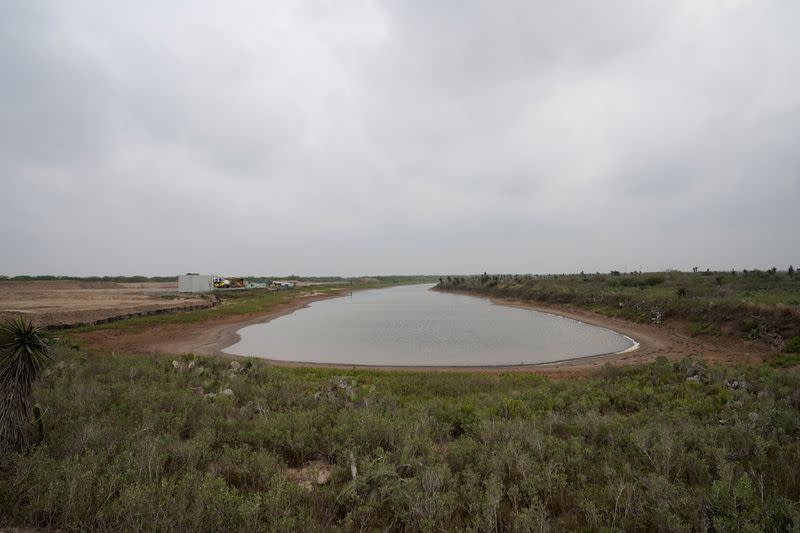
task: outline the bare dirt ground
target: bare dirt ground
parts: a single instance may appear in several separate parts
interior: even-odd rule
[[[478,372],[532,372],[558,378],[586,375],[595,372],[607,363],[626,365],[648,363],[661,356],[674,360],[690,356],[703,356],[706,360],[728,364],[741,363],[747,364],[760,362],[774,350],[763,342],[732,338],[707,336],[691,337],[687,333],[687,325],[675,320],[665,325],[641,324],[604,316],[590,311],[569,306],[545,306],[510,300],[492,300],[496,304],[528,308],[574,319],[613,330],[628,336],[640,344],[637,350],[622,353],[589,357],[548,364],[498,367],[358,367],[365,368],[404,371],[408,370]],[[192,353],[206,355],[222,355],[222,349],[238,341],[238,330],[248,325],[266,322],[299,309],[318,299],[339,296],[311,294],[280,304],[267,313],[233,316],[211,321],[189,324],[165,324],[152,327],[146,331],[104,330],[88,332],[80,335],[92,348],[138,353]],[[275,365],[292,367],[313,366],[352,369],[353,365],[326,365],[266,360]]]
[[[74,336],[84,341],[92,348],[104,350],[112,350],[130,353],[166,353],[175,354],[192,353],[202,355],[224,355],[222,349],[233,344],[239,340],[238,330],[249,325],[266,322],[305,307],[313,301],[340,296],[340,294],[323,294],[315,292],[303,295],[286,302],[278,304],[267,313],[253,313],[223,317],[196,323],[178,324],[160,324],[152,326],[143,331],[130,331],[122,329],[103,329],[78,334]]]
[[[164,310],[180,309],[207,304],[207,300],[194,296],[177,295],[177,283],[128,283],[61,281],[31,281],[27,282],[0,282],[0,319],[23,315],[38,326],[56,326],[85,324],[126,315]]]

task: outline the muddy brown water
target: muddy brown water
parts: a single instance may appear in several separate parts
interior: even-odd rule
[[[497,305],[484,298],[428,290],[433,285],[413,285],[355,292],[348,296],[314,302],[307,307],[265,323],[252,325],[239,330],[240,341],[224,349],[225,353],[284,361],[311,363],[392,366],[497,366],[546,363],[624,351],[636,345],[634,340],[613,331],[566,318],[533,310]]]

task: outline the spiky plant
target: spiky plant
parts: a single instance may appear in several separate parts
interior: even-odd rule
[[[50,357],[49,347],[40,329],[35,327],[32,323],[21,318],[17,318],[0,324],[0,395],[0,451],[20,450],[25,441],[24,426],[29,417],[32,386],[43,366]]]

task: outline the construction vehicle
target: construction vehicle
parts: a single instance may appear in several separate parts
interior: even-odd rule
[[[246,284],[245,279],[236,277],[226,278],[222,276],[215,276],[213,279],[213,284],[214,288],[220,289],[239,288],[245,288]]]

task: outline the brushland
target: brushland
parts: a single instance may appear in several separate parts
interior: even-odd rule
[[[31,445],[22,452],[0,457],[0,526],[52,528],[65,531],[152,530],[222,531],[451,530],[498,531],[583,530],[678,531],[796,531],[800,526],[800,377],[797,354],[786,353],[780,362],[748,367],[717,367],[693,359],[626,368],[607,367],[591,378],[555,381],[528,373],[490,374],[398,372],[273,367],[262,361],[233,358],[95,353],[61,343],[54,348],[55,358],[34,387],[37,418],[29,428]]]
[[[800,339],[788,338],[769,363],[747,366],[717,366],[695,357],[628,367],[607,366],[586,378],[553,380],[530,373],[417,372],[276,367],[257,359],[126,353],[82,347],[79,333],[67,329],[53,347],[54,360],[35,383],[27,449],[0,457],[0,527],[36,527],[62,530],[413,531],[562,531],[800,531]],[[485,295],[505,282],[562,293],[595,294],[597,309],[611,314],[643,302],[670,300],[668,274],[663,282],[636,286],[573,277],[530,280],[462,280],[460,289]],[[214,313],[262,313],[307,291],[335,290],[331,285],[282,292],[232,291],[215,309],[133,319],[83,329],[100,334],[105,327],[152,333],[156,328],[215,323]],[[780,291],[775,288],[738,305],[791,306],[788,295],[769,303]],[[687,295],[706,307],[711,298],[688,293],[699,290],[710,276],[698,276],[698,285],[687,286]],[[793,280],[781,280],[790,295]],[[609,305],[622,294],[624,306]]]
[[[761,339],[779,349],[786,342],[800,334],[800,276],[792,268],[782,273],[773,268],[768,271],[694,272],[623,273],[532,276],[528,275],[505,275],[449,276],[440,278],[437,288],[549,305],[570,305],[590,310],[606,316],[617,317],[635,322],[661,324],[678,321],[691,336],[730,336],[747,339]]]

